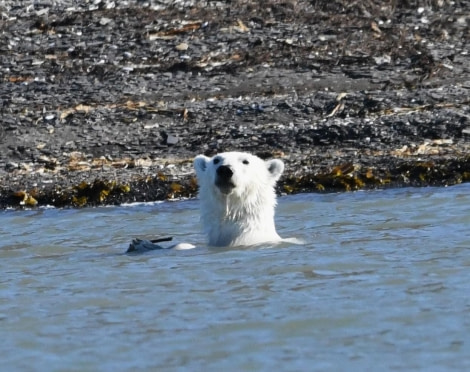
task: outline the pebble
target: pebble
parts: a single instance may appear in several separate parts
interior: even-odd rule
[[[19,168],[19,164],[14,162],[9,161],[9,162],[6,163],[5,168],[7,171],[11,171],[15,169],[18,169]]]
[[[168,135],[167,139],[166,140],[167,145],[175,145],[179,142],[179,138],[176,136],[172,135]]]
[[[190,46],[186,43],[181,43],[174,47],[179,51],[186,51],[189,47]]]

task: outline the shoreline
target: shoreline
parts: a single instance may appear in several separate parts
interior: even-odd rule
[[[4,189],[0,191],[0,209],[43,206],[64,207],[82,207],[112,205],[120,205],[126,203],[162,201],[183,198],[192,198],[197,196],[197,186],[195,176],[168,176],[159,171],[155,176],[138,176],[133,173],[128,174],[129,182],[120,182],[112,178],[99,178],[89,181],[77,174],[77,184],[68,186],[61,184],[57,186],[46,185],[41,188],[34,186],[28,189]],[[445,187],[470,182],[470,156],[459,159],[435,159],[423,161],[404,161],[399,158],[395,169],[366,167],[361,169],[357,164],[347,163],[333,167],[330,172],[306,174],[287,171],[278,183],[276,189],[278,194],[284,195],[309,192],[324,193],[408,187]]]
[[[436,2],[425,7],[369,1],[369,9],[341,0],[313,6],[309,1],[269,1],[263,5],[245,0],[228,3],[180,1],[164,3],[128,1],[125,6],[104,0],[95,4],[80,4],[67,0],[21,7],[7,0],[0,7],[2,14],[1,52],[4,56],[0,104],[2,124],[0,128],[0,209],[41,206],[76,207],[163,200],[195,196],[197,191],[191,160],[198,154],[212,155],[224,151],[247,151],[266,159],[276,156],[286,162],[286,172],[278,184],[277,193],[328,192],[411,186],[446,186],[470,181],[470,67],[469,46],[470,18],[464,5]]]

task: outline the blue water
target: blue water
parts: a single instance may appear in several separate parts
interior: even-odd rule
[[[392,370],[461,371],[470,369],[470,184],[446,188],[407,189],[322,195],[310,194],[280,197],[276,220],[280,236],[304,239],[305,245],[285,244],[238,249],[214,249],[205,247],[198,222],[197,200],[74,210],[50,209],[0,212],[0,317],[2,370],[93,371],[185,371],[189,370],[260,371],[284,370],[293,371]],[[159,235],[172,235],[176,241],[197,244],[198,248],[188,251],[155,251],[140,255],[123,255],[132,237],[151,238]]]

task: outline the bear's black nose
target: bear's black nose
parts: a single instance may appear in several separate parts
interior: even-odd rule
[[[227,180],[231,178],[233,174],[233,172],[231,168],[228,166],[222,165],[220,166],[219,166],[216,172],[218,176],[219,177]]]

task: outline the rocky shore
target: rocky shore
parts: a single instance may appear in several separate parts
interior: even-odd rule
[[[340,191],[405,186],[443,186],[470,181],[470,8],[467,1],[433,0],[425,1],[269,0],[262,2],[243,0],[221,1],[110,1],[3,1],[0,5],[0,87],[0,208],[53,205],[60,207],[111,204],[195,196],[197,189],[191,161],[200,152],[207,155],[230,150],[252,152],[264,158],[277,157],[286,161],[286,173],[277,186],[280,193]]]

